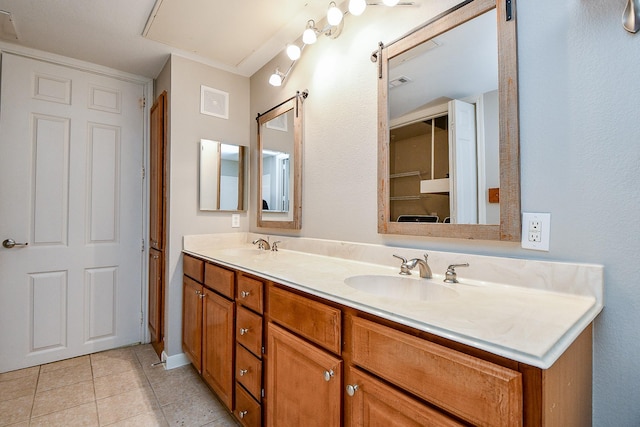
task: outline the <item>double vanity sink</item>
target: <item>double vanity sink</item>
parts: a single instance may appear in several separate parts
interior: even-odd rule
[[[240,270],[312,295],[467,345],[543,369],[549,368],[601,311],[603,306],[603,268],[597,265],[559,263],[428,251],[433,279],[420,278],[416,267],[410,276],[399,275],[401,262],[392,256],[398,253],[409,258],[422,258],[425,250],[420,250],[280,236],[270,240],[282,240],[277,251],[260,249],[250,243],[262,235],[235,233],[233,234],[184,236],[184,248],[186,252],[231,268]],[[448,264],[467,263],[471,266],[459,271],[459,283],[443,283]]]

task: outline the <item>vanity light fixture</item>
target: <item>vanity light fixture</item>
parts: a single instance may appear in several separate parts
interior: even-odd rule
[[[355,16],[360,16],[365,10],[367,5],[366,0],[350,0],[349,2],[348,9],[349,13]]]
[[[329,5],[329,8],[327,12],[327,20],[328,24],[332,26],[336,26],[339,25],[343,18],[343,14],[341,10],[337,7],[335,2],[332,1]]]
[[[330,2],[327,12],[327,24],[321,29],[316,28],[316,22],[312,19],[308,20],[304,31],[302,35],[302,48],[295,44],[288,44],[286,48],[287,56],[293,61],[291,65],[284,74],[277,68],[269,79],[269,83],[273,86],[281,86],[298,59],[300,58],[302,50],[308,45],[316,43],[318,35],[323,34],[332,38],[337,38],[341,33],[344,23],[344,16],[348,13],[357,16],[361,15],[365,10],[367,5],[376,6],[384,4],[392,7],[397,5],[406,6],[415,6],[415,2],[411,1],[387,0],[378,1],[356,0],[349,0],[348,7],[348,11],[342,12],[334,0]]]

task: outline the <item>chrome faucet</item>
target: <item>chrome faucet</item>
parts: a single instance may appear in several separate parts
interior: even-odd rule
[[[417,266],[418,264],[420,277],[428,279],[432,278],[432,271],[427,262],[428,254],[424,253],[424,259],[415,258],[408,261],[404,257],[394,254],[393,256],[401,260],[402,260],[401,269],[399,274],[406,275],[411,275],[411,270]]]
[[[270,245],[268,241],[262,238],[258,238],[251,243],[254,244],[258,244],[258,249],[263,250],[269,250],[271,249]]]

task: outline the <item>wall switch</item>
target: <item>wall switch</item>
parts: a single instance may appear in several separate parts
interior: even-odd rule
[[[232,214],[231,217],[231,227],[234,228],[239,228],[240,226],[240,215],[238,214]]]
[[[550,229],[550,213],[523,213],[522,222],[522,234],[521,248],[544,251],[549,251]]]

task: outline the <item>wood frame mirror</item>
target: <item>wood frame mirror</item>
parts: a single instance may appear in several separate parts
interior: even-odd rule
[[[257,227],[297,230],[301,229],[302,195],[302,154],[303,134],[302,130],[303,116],[303,101],[308,96],[308,92],[298,92],[292,97],[262,114],[257,115],[258,130],[257,147],[258,155]]]
[[[438,16],[399,39],[385,46],[381,43],[377,54],[378,78],[378,232],[382,234],[392,234],[489,240],[519,241],[521,231],[520,198],[518,100],[516,20],[515,15],[515,0],[507,2],[492,0],[467,0]],[[494,9],[496,10],[497,28],[498,91],[499,175],[499,224],[458,223],[401,222],[391,218],[390,141],[389,62],[413,48],[462,25]],[[489,197],[481,193],[478,197]]]

